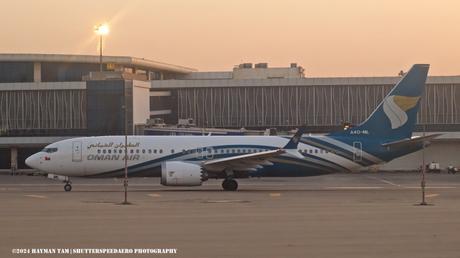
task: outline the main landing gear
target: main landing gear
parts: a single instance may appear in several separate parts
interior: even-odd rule
[[[237,181],[232,178],[227,178],[223,181],[222,186],[225,191],[236,191],[238,187],[238,185]]]
[[[71,183],[72,183],[69,178],[65,178],[67,179],[63,182],[65,183],[64,188],[65,191],[68,192],[72,190],[72,186]]]
[[[236,180],[234,180],[234,171],[231,169],[227,168],[224,172],[226,177],[224,180],[222,184],[222,186],[225,191],[236,191],[238,187],[238,184]]]

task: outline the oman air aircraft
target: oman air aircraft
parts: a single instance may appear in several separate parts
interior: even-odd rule
[[[125,136],[104,136],[75,138],[52,143],[39,152],[27,158],[26,165],[44,172],[71,177],[119,177],[124,175],[125,159],[127,163],[129,177],[145,177],[152,176],[161,177],[161,184],[167,186],[199,186],[210,178],[223,179],[222,189],[232,191],[237,190],[238,184],[235,179],[253,177],[276,176],[282,177],[297,176],[311,176],[342,171],[355,171],[371,165],[381,164],[421,149],[423,144],[438,135],[431,135],[424,137],[412,137],[421,98],[424,91],[429,65],[416,63],[388,94],[368,118],[358,126],[325,135],[305,135],[301,127],[293,137],[273,136],[129,136],[127,142],[127,153],[125,153]],[[70,180],[66,180],[65,191],[72,189]]]

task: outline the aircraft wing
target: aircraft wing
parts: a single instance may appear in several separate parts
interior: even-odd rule
[[[283,149],[277,149],[261,152],[253,153],[236,156],[224,158],[217,159],[206,161],[202,163],[202,167],[209,171],[222,171],[226,169],[229,169],[241,171],[254,171],[262,166],[267,165],[273,165],[273,163],[269,161],[269,158],[277,157],[287,152]]]
[[[272,150],[254,153],[246,154],[224,158],[216,159],[205,161],[201,164],[203,168],[208,171],[215,172],[220,172],[229,169],[235,171],[255,171],[263,166],[270,165],[274,164],[268,159],[276,157],[288,152],[290,153],[295,152],[297,153],[297,147],[301,137],[305,131],[306,127],[302,125],[297,131],[294,135],[283,148]]]

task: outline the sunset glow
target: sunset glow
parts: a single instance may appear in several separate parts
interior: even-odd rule
[[[351,0],[347,1],[337,0],[320,1],[306,0],[264,1],[260,0],[248,1],[239,0],[225,1],[203,0],[149,0],[127,1],[116,0],[86,1],[61,1],[47,0],[39,1],[18,0],[3,3],[0,13],[0,22],[9,25],[2,28],[0,53],[39,53],[96,54],[95,47],[97,39],[92,31],[94,25],[106,21],[111,25],[110,40],[103,50],[108,55],[121,55],[134,56],[197,68],[202,71],[217,70],[231,70],[234,65],[244,62],[267,62],[271,66],[287,66],[293,61],[306,68],[306,76],[364,76],[393,75],[415,63],[431,63],[430,75],[460,75],[460,51],[458,45],[460,41],[460,2],[455,0],[430,1],[426,0]]]

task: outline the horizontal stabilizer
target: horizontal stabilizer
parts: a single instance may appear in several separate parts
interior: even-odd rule
[[[442,134],[430,134],[432,135],[417,137],[413,137],[409,139],[406,139],[395,141],[382,144],[383,147],[394,148],[399,148],[404,147],[409,145],[413,145],[418,143],[427,142],[441,135]]]

